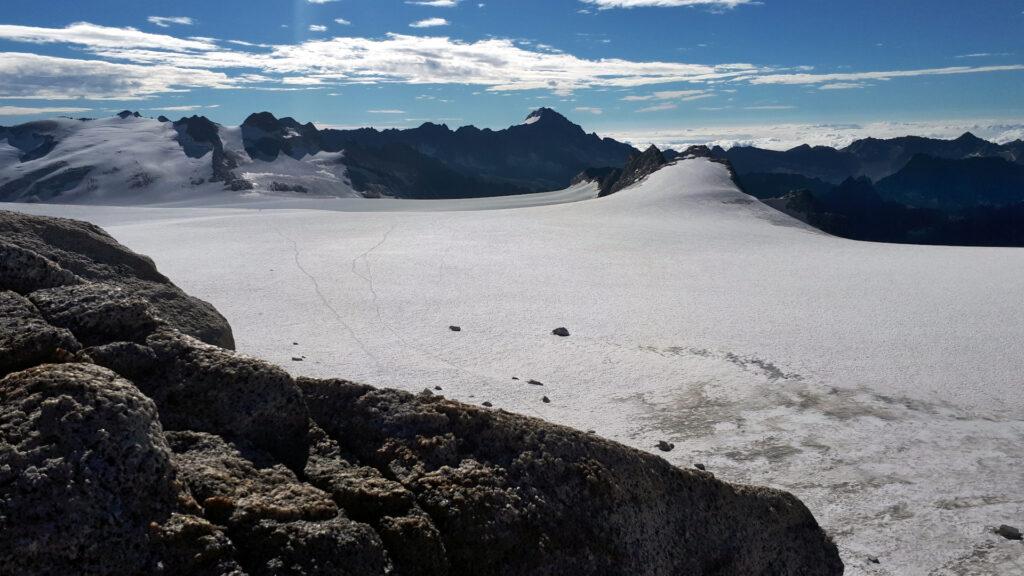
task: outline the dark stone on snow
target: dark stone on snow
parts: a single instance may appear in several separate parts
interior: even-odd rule
[[[995,529],[995,533],[1007,539],[1014,540],[1022,540],[1022,532],[1018,528],[1007,525],[1001,525]]]

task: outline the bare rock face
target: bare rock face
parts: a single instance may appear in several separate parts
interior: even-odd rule
[[[304,465],[308,451],[309,422],[302,394],[289,375],[281,369],[264,362],[234,354],[219,347],[208,345],[176,332],[162,331],[151,336],[146,343],[156,356],[156,366],[147,374],[136,379],[141,389],[154,399],[160,409],[165,428],[173,430],[193,430],[215,433],[238,443],[266,451],[282,462],[299,469]]]
[[[581,432],[516,415],[459,404],[428,393],[416,395],[338,380],[293,379],[280,368],[201,341],[230,340],[230,330],[210,306],[186,296],[163,278],[146,258],[132,254],[90,224],[0,212],[0,234],[12,230],[17,249],[0,249],[0,333],[0,574],[263,576],[477,576],[642,574],[833,575],[844,571],[835,547],[797,498],[775,490],[729,485],[700,470],[681,470],[656,457]]]
[[[209,304],[185,294],[158,271],[152,261],[127,249],[98,227],[84,222],[60,218],[38,217],[0,210],[0,289],[11,290],[24,294],[43,288],[53,288],[83,281],[104,283],[122,288],[133,296],[149,303],[155,316],[163,319],[174,328],[208,343],[231,349],[235,348],[232,332],[226,320]],[[25,258],[33,260],[24,265]]]
[[[661,459],[573,430],[509,413],[489,411],[427,395],[415,395],[393,390],[380,390],[349,382],[300,379],[313,419],[359,459],[385,471],[412,492],[439,529],[452,567],[451,574],[736,574],[801,573],[810,565],[823,574],[842,570],[833,548],[820,540],[821,531],[806,508],[793,496],[772,490],[731,486],[704,472],[678,470]]]
[[[86,364],[46,365],[8,375],[0,384],[0,574],[144,574],[152,555],[148,536],[149,523],[164,521],[176,507],[179,492],[170,454],[162,433],[155,405],[132,384],[106,369]]]
[[[68,330],[48,324],[29,300],[14,292],[0,290],[0,377],[13,371],[31,367],[45,362],[61,361],[80,349],[81,345]]]
[[[10,290],[23,294],[39,289],[56,287],[78,283],[78,278],[69,271],[65,270],[55,263],[34,252],[6,242],[0,242],[0,289]]]

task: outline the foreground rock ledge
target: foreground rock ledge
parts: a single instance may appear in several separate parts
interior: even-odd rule
[[[212,307],[181,292],[157,272],[150,260],[132,253],[91,224],[0,212],[0,511],[0,574],[193,575],[722,575],[833,575],[844,571],[835,547],[800,500],[780,491],[727,484],[700,470],[677,470],[662,459],[587,434],[522,416],[464,405],[427,393],[416,395],[338,380],[294,379],[278,367],[233,353],[230,327]]]

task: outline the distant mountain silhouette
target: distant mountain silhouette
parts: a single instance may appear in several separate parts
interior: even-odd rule
[[[960,159],[976,157],[1002,158],[1013,163],[1024,164],[1024,140],[1001,145],[981,139],[968,132],[953,140],[946,140],[911,136],[888,139],[867,138],[855,141],[845,148],[839,149],[823,146],[802,145],[785,151],[766,150],[754,147],[734,147],[728,150],[715,149],[714,154],[730,161],[736,171],[741,177],[754,174],[793,174],[837,184],[850,177],[866,176],[876,181],[896,173],[918,154],[944,159]],[[779,184],[779,179],[763,178],[765,187],[773,187]],[[769,191],[759,188],[751,192],[757,196],[765,196]],[[758,179],[749,178],[753,186]]]
[[[1010,246],[1024,246],[1024,167],[1001,157],[975,157],[953,159],[917,154],[898,172],[874,184],[866,177],[851,177],[838,185],[825,188],[791,190],[777,198],[765,198],[766,203],[798,217],[827,232],[840,236],[862,240],[931,244]]]
[[[918,153],[898,172],[877,182],[877,190],[885,199],[913,207],[932,208],[946,211],[985,206],[1001,206],[1024,201],[1024,165],[1012,163],[1000,157],[972,157],[960,159],[945,159]]]
[[[535,191],[559,189],[568,185],[575,175],[588,168],[605,166],[622,167],[628,158],[639,151],[627,144],[588,133],[552,109],[541,108],[529,114],[524,123],[501,130],[481,129],[467,125],[453,131],[445,125],[426,123],[417,128],[401,130],[391,129],[380,131],[369,128],[353,130],[321,130],[321,140],[325,149],[338,151],[352,142],[367,147],[378,147],[394,144],[405,144],[425,155],[441,161],[454,170],[480,179],[510,183],[518,187]]]

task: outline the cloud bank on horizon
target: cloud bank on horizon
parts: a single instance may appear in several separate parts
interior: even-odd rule
[[[944,59],[893,57],[879,38],[890,38],[890,31],[865,31],[862,51],[828,54],[830,43],[810,52],[805,45],[820,40],[811,28],[804,29],[809,39],[779,33],[769,46],[752,31],[731,31],[788,15],[780,2],[745,0],[560,0],[552,2],[463,2],[459,0],[405,0],[385,9],[370,1],[295,0],[292,12],[279,14],[276,27],[267,27],[269,15],[250,26],[227,26],[214,12],[185,14],[167,1],[140,8],[160,15],[132,16],[123,10],[92,10],[89,20],[63,21],[65,10],[53,9],[44,24],[14,10],[0,19],[0,108],[7,117],[52,114],[54,110],[90,111],[142,101],[147,109],[192,110],[210,106],[181,100],[219,101],[220,112],[236,117],[257,108],[300,105],[323,122],[365,122],[382,108],[441,118],[445,104],[457,103],[472,123],[501,125],[497,118],[544,104],[584,112],[617,129],[648,126],[655,122],[725,122],[832,117],[845,111],[854,95],[872,94],[875,112],[887,120],[946,103],[947,115],[1024,116],[1021,102],[997,95],[1015,87],[1024,89],[1024,44],[1018,37],[994,35],[982,26]],[[576,27],[510,25],[509,13],[569,21]],[[333,111],[338,97],[357,104],[342,115]],[[710,34],[666,25],[704,23]],[[824,7],[819,17],[836,17],[839,9]],[[939,36],[918,39],[921,47],[936,43]]]

